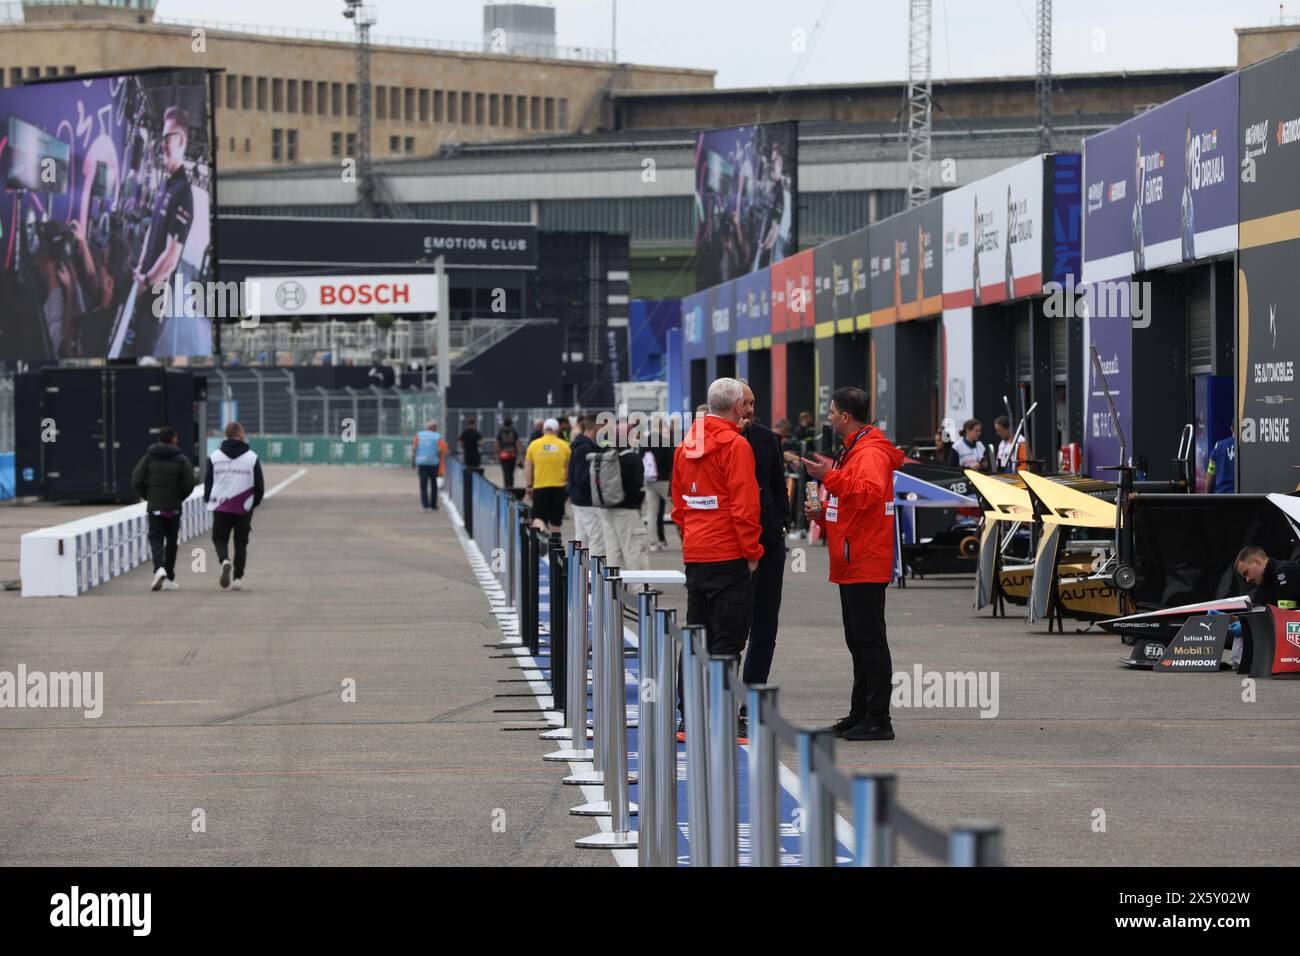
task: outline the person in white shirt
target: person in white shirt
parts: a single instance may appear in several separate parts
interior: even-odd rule
[[[982,426],[980,421],[972,418],[965,421],[962,427],[961,435],[953,442],[949,462],[951,466],[982,471],[989,471],[987,447],[981,440]]]

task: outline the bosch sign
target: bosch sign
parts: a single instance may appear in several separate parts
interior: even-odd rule
[[[245,297],[248,315],[306,315],[390,313],[436,313],[438,309],[437,277],[429,274],[399,274],[401,275],[258,277],[245,280]]]

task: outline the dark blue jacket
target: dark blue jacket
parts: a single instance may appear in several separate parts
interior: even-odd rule
[[[790,503],[787,489],[783,456],[779,437],[767,427],[752,421],[744,433],[753,451],[756,476],[759,488],[761,509],[760,517],[764,538],[782,534],[782,529],[790,525]]]
[[[568,466],[567,489],[570,502],[575,506],[584,507],[592,506],[592,494],[588,456],[598,450],[594,441],[589,437],[581,433],[576,436],[571,445],[571,453]]]

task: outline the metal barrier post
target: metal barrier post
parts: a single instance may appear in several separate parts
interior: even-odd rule
[[[1001,829],[995,823],[984,821],[958,822],[949,838],[949,865],[956,867],[996,866],[1000,855]]]
[[[637,809],[628,802],[629,786],[627,759],[626,695],[620,591],[621,587],[617,567],[604,571],[602,583],[604,593],[605,621],[604,633],[601,637],[605,645],[604,663],[606,667],[603,686],[596,684],[594,689],[601,693],[605,701],[606,730],[604,736],[606,755],[604,782],[605,799],[611,819],[611,829],[575,841],[576,847],[637,849],[639,835],[630,828],[630,815]]]
[[[604,632],[605,608],[603,581],[605,560],[599,555],[590,555],[587,564],[587,585],[591,598],[590,633],[585,640],[589,642],[591,658],[591,683],[592,771],[572,774],[563,779],[563,783],[573,785],[601,785],[604,781],[605,758],[603,736],[605,731],[604,698],[600,690],[604,671],[604,643],[602,636]],[[585,731],[587,721],[585,713],[586,699],[586,660],[581,665],[583,684],[581,696],[584,709],[579,726]]]
[[[889,818],[896,796],[896,776],[889,773],[876,773],[855,776],[852,781],[855,842],[855,867],[893,867],[896,859],[896,832]]]
[[[738,864],[737,841],[737,796],[736,777],[737,703],[734,696],[733,685],[739,664],[739,658],[730,656],[710,656],[707,660],[709,691],[708,759],[710,800],[709,845],[709,861],[711,866],[734,867]]]
[[[541,558],[540,534],[536,528],[528,527],[527,532],[528,549],[527,566],[528,572],[526,598],[530,605],[528,618],[529,628],[525,636],[530,655],[536,657],[540,650],[540,605],[539,596],[540,582],[539,565]]]
[[[751,865],[759,867],[779,866],[780,860],[779,785],[777,751],[778,739],[767,718],[777,710],[778,692],[777,687],[755,686],[749,688],[747,709],[750,723],[749,771],[749,794]]]
[[[473,474],[482,472],[482,468],[464,467],[462,478],[462,501],[457,503],[462,507],[461,511],[466,533],[470,538],[474,539],[473,500],[472,496]]]
[[[654,866],[676,866],[678,861],[677,790],[677,744],[675,735],[677,656],[676,641],[670,629],[675,626],[675,609],[657,609],[655,617],[655,678],[659,704],[655,707],[653,728],[647,730],[645,722],[640,722],[640,733],[653,732],[656,738],[654,817],[653,830],[657,845]],[[640,787],[646,787],[643,768]]]
[[[801,789],[801,802],[804,815],[804,832],[802,841],[803,865],[807,867],[834,866],[834,801],[832,793],[821,783],[818,760],[833,758],[834,731],[826,729],[814,731],[801,731],[798,736],[798,753]]]
[[[543,760],[555,762],[591,762],[594,758],[593,751],[587,747],[587,582],[586,551],[574,540],[568,543],[566,586],[568,605],[564,629],[565,651],[565,726],[541,733],[542,740],[570,740],[569,747],[544,756]],[[556,680],[554,666],[557,652],[553,637],[552,658],[552,677]]]
[[[566,628],[567,616],[566,567],[562,542],[558,532],[550,535],[548,552],[549,568],[550,642],[549,653],[553,707],[561,713],[565,712],[568,692],[566,680],[566,658],[568,634]]]
[[[695,625],[683,629],[682,676],[685,717],[688,813],[688,839],[690,864],[694,866],[707,866],[709,841],[707,734],[703,661],[707,654],[705,628]]]
[[[657,792],[657,763],[659,759],[656,736],[656,718],[659,702],[656,672],[655,600],[659,592],[646,588],[637,593],[638,607],[638,667],[637,671],[638,781],[639,822],[638,827],[638,866],[653,866],[658,844],[654,829],[658,822],[656,814]]]

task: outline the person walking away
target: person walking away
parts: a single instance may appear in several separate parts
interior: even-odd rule
[[[781,605],[786,552],[785,539],[790,519],[790,508],[781,443],[776,434],[755,420],[755,395],[743,380],[744,409],[740,427],[751,448],[755,462],[755,477],[759,493],[762,555],[754,575],[754,606],[742,676],[747,685],[767,684],[773,659]]]
[[[466,468],[481,468],[481,451],[482,435],[477,429],[477,418],[472,416],[466,419],[466,424],[459,438],[462,462]]]
[[[552,418],[544,422],[542,436],[531,442],[526,452],[525,469],[526,492],[532,499],[533,527],[559,533],[564,519],[568,466],[571,456],[571,447],[559,437],[559,422]]]
[[[258,456],[248,446],[243,425],[232,421],[225,429],[226,440],[209,457],[205,476],[204,495],[208,510],[213,512],[213,541],[221,567],[219,583],[221,588],[242,589],[253,510],[262,503],[264,492],[263,474]],[[234,561],[229,560],[228,546],[232,533],[234,538]]]
[[[641,517],[641,507],[644,497],[644,470],[641,451],[626,424],[618,425],[615,447],[597,453],[590,458],[592,499],[602,522],[606,566],[627,570],[645,570],[649,567],[646,529]]]
[[[429,421],[423,430],[419,431],[413,440],[412,451],[412,467],[417,470],[421,502],[423,510],[438,510],[438,485],[437,480],[443,459],[447,452],[448,446],[438,431],[437,422]]]
[[[579,433],[574,440],[567,469],[567,493],[573,507],[574,523],[574,537],[594,556],[605,556],[603,529],[598,511],[593,507],[589,462],[589,456],[598,453],[597,437],[599,430],[595,414],[583,413],[578,422]]]
[[[514,429],[511,417],[506,417],[496,435],[497,456],[502,472],[504,489],[513,489],[514,472],[517,462],[520,440],[519,433]]]
[[[868,396],[861,388],[845,387],[834,391],[830,407],[830,424],[844,446],[834,461],[821,455],[803,461],[811,479],[822,481],[828,494],[824,509],[805,504],[805,516],[820,523],[826,535],[830,562],[830,582],[839,585],[845,640],[853,661],[853,683],[850,712],[833,726],[837,735],[848,740],[891,740],[895,737],[889,713],[893,665],[887,639],[885,612],[886,588],[893,576],[895,531],[893,475],[905,456],[877,429],[869,424]]]
[[[178,590],[175,580],[175,566],[183,504],[195,486],[194,468],[178,446],[177,431],[169,425],[159,429],[159,441],[151,445],[133,469],[132,485],[145,502],[148,521],[148,534],[154,570],[151,590]]]
[[[682,529],[687,595],[687,624],[705,626],[709,654],[741,656],[748,638],[753,608],[753,574],[763,554],[760,502],[753,451],[738,429],[745,409],[742,383],[733,378],[719,378],[708,387],[708,416],[696,419],[675,454],[671,484],[674,522]],[[685,726],[679,721],[679,740],[684,740]]]
[[[649,551],[662,551],[668,548],[664,530],[664,521],[670,501],[670,488],[673,455],[672,430],[666,426],[661,428],[651,448],[646,451],[642,458],[645,475],[646,505],[646,522],[654,532]]]

